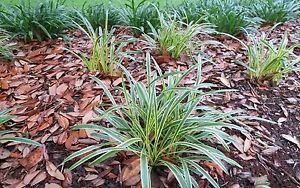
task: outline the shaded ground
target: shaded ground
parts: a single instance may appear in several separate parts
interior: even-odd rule
[[[55,170],[49,170],[50,167],[58,167],[64,158],[74,151],[99,141],[90,136],[91,132],[81,131],[70,131],[70,127],[76,124],[89,122],[96,115],[93,110],[99,103],[107,102],[107,98],[102,95],[102,91],[90,77],[91,76],[81,62],[61,48],[66,47],[76,51],[86,51],[92,46],[79,32],[75,31],[71,34],[72,43],[66,44],[59,40],[39,44],[34,42],[23,46],[18,53],[17,59],[12,66],[3,61],[0,66],[1,89],[0,98],[0,109],[16,107],[11,113],[15,116],[12,122],[5,125],[6,129],[16,129],[29,134],[28,137],[45,144],[45,148],[34,148],[29,146],[9,144],[2,145],[0,152],[6,155],[0,155],[0,187],[42,187],[46,184],[51,187],[59,185],[65,187],[125,187],[126,182],[119,181],[121,172],[125,164],[124,159],[131,160],[122,153],[117,157],[93,168],[86,166],[80,167],[73,171],[63,170],[62,175]],[[299,74],[293,73],[278,87],[259,87],[245,80],[245,69],[234,62],[246,60],[245,53],[238,43],[230,39],[224,39],[222,42],[229,48],[218,46],[210,46],[204,51],[216,64],[205,64],[203,68],[203,81],[212,82],[218,85],[218,89],[226,88],[239,89],[235,92],[228,92],[223,95],[206,98],[203,103],[217,108],[225,112],[241,109],[245,110],[246,115],[261,117],[275,122],[274,124],[253,120],[241,120],[235,123],[240,125],[249,131],[241,133],[233,130],[228,130],[238,143],[231,147],[231,152],[226,154],[237,161],[245,168],[239,169],[230,167],[230,175],[225,175],[222,179],[222,173],[218,173],[218,169],[210,164],[203,164],[218,180],[222,187],[253,187],[254,178],[267,175],[272,187],[298,187],[300,180],[300,148],[283,138],[282,134],[294,136],[300,139],[300,83]],[[287,30],[292,43],[300,42],[300,24],[287,23],[272,33],[271,38],[278,38]],[[144,54],[139,54],[135,63],[129,62],[125,64],[137,80],[145,80]],[[177,69],[180,65],[180,69],[186,69],[192,63],[183,59],[181,61],[164,63],[159,64],[164,70]],[[162,171],[157,173],[164,183],[172,187],[172,178],[167,177],[168,173]],[[105,84],[110,88],[119,85],[121,80],[104,79]],[[199,179],[199,187],[208,187],[207,181]],[[142,49],[142,45],[138,43],[127,47],[134,49]],[[116,98],[121,100],[116,91]],[[192,78],[185,83],[192,82]],[[67,168],[72,164],[66,164]],[[218,145],[214,146],[221,149]]]

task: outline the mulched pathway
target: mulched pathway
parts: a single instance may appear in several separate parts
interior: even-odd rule
[[[95,167],[83,166],[71,172],[64,168],[62,172],[56,169],[63,169],[59,165],[65,157],[77,150],[99,141],[92,137],[90,131],[70,131],[70,126],[91,121],[96,115],[94,108],[100,103],[104,103],[108,101],[97,84],[91,79],[92,75],[100,76],[95,73],[89,73],[82,63],[64,48],[68,48],[77,52],[83,51],[87,52],[91,45],[89,41],[79,31],[70,32],[70,42],[66,43],[58,39],[40,43],[34,42],[22,45],[18,51],[16,60],[12,63],[0,62],[0,110],[14,107],[12,114],[16,116],[2,128],[13,129],[28,133],[28,137],[45,144],[45,148],[41,148],[11,143],[0,146],[0,187],[125,187],[133,182],[120,182],[122,171],[132,158],[122,153],[117,157]],[[266,175],[272,187],[300,187],[300,147],[286,139],[281,135],[290,135],[300,139],[300,74],[296,72],[292,74],[278,86],[274,87],[257,86],[247,80],[245,68],[235,62],[240,61],[246,61],[245,52],[237,42],[224,36],[221,41],[228,47],[210,45],[204,51],[216,64],[205,63],[203,67],[203,81],[215,83],[219,89],[238,89],[233,92],[227,92],[222,95],[206,98],[202,103],[216,108],[225,112],[242,109],[245,115],[255,116],[274,121],[273,124],[264,121],[242,119],[235,123],[244,127],[248,132],[239,132],[232,130],[227,130],[238,143],[230,146],[232,151],[225,153],[243,165],[243,169],[230,167],[230,175],[224,175],[218,171],[218,167],[208,164],[204,164],[205,168],[218,179],[219,183],[222,187],[236,188],[241,187],[253,187],[255,180]],[[280,38],[284,32],[288,32],[291,43],[300,42],[300,23],[286,23],[272,32],[271,39]],[[127,67],[137,80],[145,80],[145,73],[144,54],[138,54],[135,62],[126,62]],[[192,64],[183,58],[181,61],[161,62],[160,65],[164,71],[180,68],[185,69]],[[103,78],[104,83],[111,89],[121,83],[120,79]],[[172,177],[161,177],[162,182],[172,187]],[[146,47],[139,43],[127,47],[131,49],[141,49]],[[199,187],[210,187],[206,181],[201,180]],[[116,98],[121,101],[121,97],[115,92]],[[266,27],[260,31],[267,31]],[[295,53],[300,53],[299,48]],[[186,83],[193,81],[188,79]],[[123,34],[124,30],[118,31]],[[66,167],[72,164],[68,163]]]

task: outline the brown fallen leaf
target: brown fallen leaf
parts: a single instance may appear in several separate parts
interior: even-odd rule
[[[289,135],[285,134],[280,135],[285,139],[297,145],[300,150],[300,141],[294,136]]]
[[[79,135],[78,131],[72,131],[70,135],[66,141],[65,144],[66,149],[69,150],[70,150],[70,149],[72,145],[73,144],[77,142]]]
[[[61,188],[63,187],[55,183],[46,183],[45,186],[45,188]]]
[[[204,164],[206,166],[212,171],[215,171],[224,181],[224,176],[223,171],[217,164],[213,162],[205,161]]]
[[[69,126],[69,120],[65,117],[57,113],[54,114],[57,120],[59,125],[64,129],[67,129]]]
[[[57,86],[55,83],[54,85],[49,87],[48,92],[49,90],[49,95],[54,96],[56,95]]]
[[[219,79],[223,84],[224,85],[229,88],[231,87],[231,85],[229,81],[224,75],[223,73],[220,78],[219,76]]]
[[[132,177],[133,177],[139,174],[140,170],[140,160],[139,158],[133,161],[128,165],[124,168],[122,175],[122,180],[125,181]]]
[[[140,181],[140,175],[136,175],[134,176],[133,176],[128,179],[124,182],[125,186],[133,186],[139,183]]]
[[[25,185],[29,185],[34,178],[42,171],[40,170],[39,170],[26,174],[23,180],[23,182]]]
[[[234,144],[233,145],[242,153],[244,152],[244,140],[241,138],[235,135],[232,136],[232,138],[236,141],[232,143]]]
[[[45,150],[45,148],[44,147],[40,147],[34,150],[29,154],[28,155],[28,156],[23,159],[20,159],[19,161],[22,166],[26,168],[25,169],[29,170],[30,169],[36,165],[41,161],[42,161]]]
[[[251,147],[251,139],[250,141],[247,137],[244,142],[244,152],[247,152]]]
[[[68,88],[68,85],[66,84],[62,84],[56,88],[56,94],[60,96],[62,96]]]
[[[68,135],[67,131],[65,131],[58,136],[57,144],[59,144],[60,145],[65,143],[68,137]]]
[[[280,149],[282,148],[275,146],[268,146],[266,150],[265,148],[262,152],[263,155],[270,155],[276,152]]]
[[[10,155],[10,151],[4,148],[0,147],[0,159],[5,159],[9,157]]]
[[[40,172],[32,181],[31,180],[30,186],[33,186],[43,181],[47,178],[47,175],[45,171]]]
[[[49,175],[58,179],[59,180],[63,180],[61,181],[65,180],[65,178],[63,174],[62,175],[62,171],[61,173],[57,168],[52,162],[48,161],[46,161],[46,169]]]
[[[248,155],[247,155],[244,153],[237,155],[244,160],[246,161],[255,159],[255,157]]]

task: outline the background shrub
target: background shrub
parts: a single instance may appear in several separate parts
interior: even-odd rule
[[[287,21],[298,17],[300,10],[300,1],[296,0],[257,0],[251,4],[251,13],[252,17],[256,17],[261,18],[261,22],[273,24]]]
[[[205,12],[206,12],[205,17],[206,17],[206,21],[214,25],[215,25],[217,31],[227,33],[233,35],[238,35],[242,33],[244,29],[250,25],[251,21],[248,16],[248,10],[239,4],[237,1],[233,0],[214,0],[210,1],[202,0],[199,5],[204,13]]]
[[[12,52],[15,48],[15,43],[10,42],[10,36],[4,31],[0,29],[0,59],[11,60],[13,59],[14,55]]]
[[[139,3],[138,3],[134,0],[126,0],[125,7],[120,9],[121,16],[122,18],[122,22],[124,25],[132,27],[136,35],[140,35],[142,33],[147,33],[151,31],[151,29],[148,23],[151,23],[152,27],[159,28],[160,25],[158,8],[152,4],[150,4],[147,0],[143,0]]]
[[[36,4],[32,7],[30,1],[23,1],[23,5],[13,5],[8,7],[0,12],[0,27],[8,31],[12,37],[18,37],[22,38],[26,41],[37,39],[40,41],[47,38],[51,38],[64,37],[65,30],[71,26],[71,22],[67,16],[68,12],[64,6],[64,0],[45,0],[42,2]]]
[[[82,6],[81,13],[89,22],[94,29],[98,29],[99,27],[104,28],[106,23],[106,12],[108,12],[109,18],[108,16],[108,21],[107,28],[110,29],[114,26],[119,25],[120,23],[120,14],[118,9],[114,7],[111,3],[92,4],[88,4],[86,3]],[[71,16],[78,24],[82,21],[81,19],[76,12],[73,11]],[[82,23],[83,27],[86,24]]]

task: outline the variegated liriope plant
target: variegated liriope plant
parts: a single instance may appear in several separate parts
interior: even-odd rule
[[[94,29],[92,25],[88,19],[81,13],[77,11],[78,17],[77,19],[81,19],[80,23],[73,21],[76,26],[85,34],[88,36],[92,43],[92,47],[90,57],[81,56],[76,54],[73,51],[72,53],[82,60],[87,67],[89,71],[100,71],[103,75],[108,76],[114,76],[118,69],[118,64],[122,63],[125,57],[128,57],[128,53],[123,52],[123,48],[129,43],[135,41],[135,38],[127,36],[122,36],[120,40],[114,35],[116,28],[113,27],[111,28],[108,27],[108,11],[106,11],[106,18],[104,27],[99,26],[98,28]]]
[[[119,104],[115,101],[113,96],[103,82],[95,77],[94,79],[101,87],[110,100],[112,106],[107,110],[98,109],[99,116],[97,120],[105,120],[109,122],[110,126],[91,124],[79,125],[72,128],[73,130],[84,129],[93,129],[98,132],[92,135],[98,137],[105,142],[87,147],[70,155],[64,160],[63,164],[80,156],[84,156],[70,167],[71,170],[92,159],[91,165],[98,164],[122,151],[129,151],[134,153],[140,157],[140,171],[142,188],[151,188],[151,180],[150,175],[152,170],[156,168],[167,168],[173,173],[179,184],[182,188],[193,187],[199,187],[192,173],[204,177],[215,187],[219,187],[218,184],[200,164],[204,161],[211,161],[217,164],[224,172],[228,172],[224,163],[239,166],[236,162],[226,156],[214,147],[207,144],[209,140],[215,139],[229,151],[228,144],[233,142],[232,138],[220,128],[230,128],[241,129],[230,123],[233,113],[223,113],[206,106],[202,106],[198,103],[206,96],[221,92],[219,91],[203,91],[203,89],[214,85],[207,83],[201,83],[201,63],[196,64],[185,72],[175,71],[163,74],[159,71],[156,73],[151,72],[150,62],[152,58],[147,53],[146,57],[148,85],[145,85],[141,82],[136,82],[124,67],[123,70],[129,83],[129,88],[124,80],[123,85],[120,89],[125,99],[125,103]],[[182,85],[185,77],[196,70],[195,84],[189,87]]]
[[[253,81],[259,84],[265,84],[267,83],[273,85],[279,84],[290,72],[299,70],[300,57],[294,53],[294,49],[300,45],[300,43],[290,45],[288,39],[287,33],[285,33],[279,43],[275,44],[274,40],[268,39],[269,34],[276,26],[274,26],[269,33],[262,33],[261,37],[257,37],[249,35],[248,36],[249,43],[246,43],[238,39],[241,43],[246,49],[248,58],[248,64],[242,63],[247,69],[249,78]]]
[[[1,130],[0,128],[0,145],[1,147],[1,142],[9,142],[9,141],[21,143],[38,146],[41,146],[41,144],[33,140],[25,138],[19,137],[11,136],[8,134],[16,133],[16,131],[10,130]],[[0,111],[0,127],[1,129],[1,125],[11,120],[12,118],[12,116],[7,114],[11,109],[7,110],[4,110]]]

